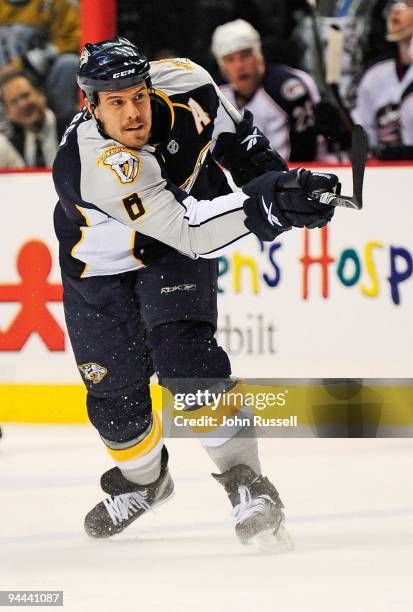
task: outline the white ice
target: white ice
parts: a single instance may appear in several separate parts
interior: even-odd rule
[[[413,440],[402,439],[267,439],[260,442],[264,471],[278,487],[286,506],[289,527],[296,544],[296,551],[279,555],[261,555],[238,543],[234,535],[229,503],[222,488],[209,475],[214,466],[194,440],[170,440],[170,467],[176,486],[175,497],[156,511],[144,517],[115,539],[94,542],[83,533],[83,515],[103,497],[98,486],[99,475],[112,465],[93,429],[83,426],[5,426],[4,438],[0,442],[0,590],[64,590],[64,611],[100,611],[133,610],[149,612],[413,612]]]

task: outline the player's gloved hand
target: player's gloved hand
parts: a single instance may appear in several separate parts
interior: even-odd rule
[[[325,192],[340,193],[341,186],[336,175],[309,171],[302,168],[286,172],[271,172],[261,177],[256,178],[243,187],[242,191],[249,196],[243,206],[246,215],[245,226],[262,241],[271,241],[282,232],[287,231],[293,227],[305,227],[309,228],[322,227],[330,221],[334,213],[334,207],[319,203],[320,194]]]
[[[242,186],[254,178],[270,171],[289,170],[285,160],[277,153],[271,149],[267,138],[253,123],[253,114],[245,108],[243,120],[237,125],[236,133],[223,132],[219,135],[212,153],[215,159],[223,166],[231,172],[234,181],[238,186]]]

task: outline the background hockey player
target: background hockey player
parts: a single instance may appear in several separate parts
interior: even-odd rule
[[[370,147],[374,150],[379,158],[388,159],[403,159],[407,152],[401,145],[410,143],[403,142],[400,118],[400,108],[402,97],[413,81],[413,68],[410,53],[410,41],[413,30],[413,1],[406,0],[401,2],[389,3],[389,10],[387,20],[387,40],[395,43],[392,54],[387,53],[376,58],[366,70],[359,84],[357,102],[354,112],[355,121],[364,127],[368,135]]]
[[[284,172],[284,161],[268,148],[268,142],[247,117],[236,127],[225,109],[218,90],[208,73],[186,59],[158,61],[151,66],[137,48],[122,37],[84,47],[77,79],[85,94],[87,109],[78,114],[63,139],[54,167],[54,180],[60,200],[55,209],[55,227],[59,239],[66,322],[78,366],[88,390],[88,414],[117,466],[102,475],[101,486],[109,496],[86,515],[85,528],[92,537],[105,537],[118,533],[146,510],[170,497],[173,487],[159,419],[151,408],[148,379],[155,369],[159,379],[208,379],[225,391],[233,386],[229,359],[214,337],[217,321],[216,252],[252,231],[262,240],[271,240],[293,226],[319,227],[332,218],[333,208],[320,205],[310,194],[317,190],[331,191],[337,187],[337,177],[301,171]],[[214,476],[225,488],[234,507],[237,533],[244,543],[266,533],[285,538],[283,507],[275,487],[261,475],[256,438],[236,434],[205,449],[222,473]],[[233,194],[212,153],[231,170],[238,183],[271,169]],[[192,290],[162,291],[163,287],[189,286]]]
[[[311,161],[317,157],[317,136],[314,124],[314,108],[320,97],[313,79],[306,73],[281,64],[269,64],[265,62],[261,49],[261,41],[259,33],[245,20],[238,19],[217,27],[212,38],[212,51],[228,83],[220,87],[224,94],[232,103],[240,109],[246,108],[252,112],[256,124],[270,141],[270,146],[285,158],[294,161]]]

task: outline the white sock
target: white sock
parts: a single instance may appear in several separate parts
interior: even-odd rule
[[[128,469],[120,468],[123,475],[126,479],[134,483],[144,485],[151,484],[159,478],[161,470],[161,451],[151,461],[143,466],[127,470]]]
[[[222,473],[228,470],[232,467],[238,464],[245,464],[252,468],[257,474],[261,474],[261,467],[258,454],[258,446],[256,437],[253,426],[242,428],[236,435],[225,441],[222,445],[213,447],[203,446],[211,459]]]

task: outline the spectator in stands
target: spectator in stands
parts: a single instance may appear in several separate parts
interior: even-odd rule
[[[12,126],[10,141],[29,167],[48,167],[52,165],[65,124],[59,123],[54,114],[47,106],[46,97],[35,84],[29,75],[18,70],[4,75],[0,81],[0,95],[6,115]]]
[[[306,73],[281,64],[266,64],[261,49],[261,41],[259,33],[246,21],[238,19],[217,27],[212,38],[212,51],[228,83],[220,88],[226,96],[238,109],[248,108],[253,114],[255,124],[262,130],[269,140],[272,148],[285,158],[294,161],[310,161],[316,159],[317,149],[317,136],[314,124],[314,106],[319,100],[319,94],[313,79]]]
[[[0,133],[0,169],[16,169],[23,168],[25,165],[24,161],[18,152],[9,140],[5,135]]]
[[[387,20],[387,40],[394,43],[391,52],[377,57],[366,70],[359,84],[356,108],[354,112],[354,119],[363,125],[368,134],[370,146],[375,152],[378,157],[385,159],[403,159],[406,155],[402,134],[400,118],[400,108],[403,92],[407,92],[413,80],[413,67],[410,52],[410,41],[413,31],[413,0],[405,0],[390,4]]]
[[[0,0],[0,75],[10,70],[23,69],[30,71],[44,87],[51,107],[59,120],[68,121],[75,113],[78,106],[78,98],[76,76],[80,40],[79,15],[78,9],[71,0]]]

